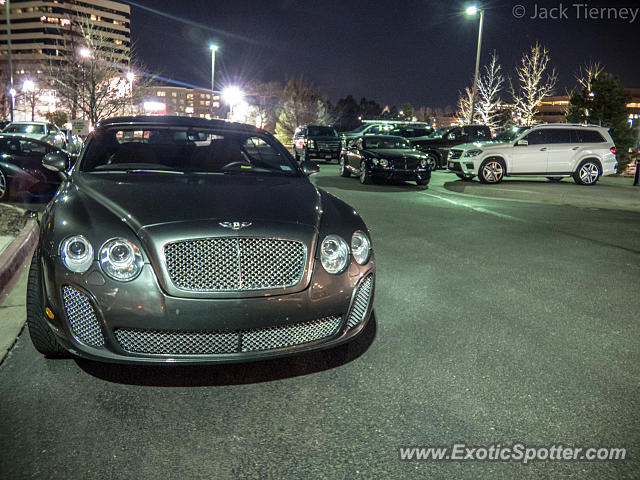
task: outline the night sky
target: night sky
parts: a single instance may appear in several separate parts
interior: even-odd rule
[[[210,89],[210,41],[221,46],[216,56],[216,90],[228,84],[252,81],[281,81],[302,74],[334,102],[348,94],[373,99],[381,104],[441,107],[457,104],[458,91],[471,83],[475,62],[478,22],[462,13],[469,2],[458,1],[400,0],[391,1],[333,0],[300,1],[288,0],[138,0],[124,2],[131,5],[131,31],[137,57],[151,70],[175,81]],[[485,13],[481,65],[495,49],[504,70],[513,77],[522,52],[538,41],[550,50],[552,64],[560,74],[556,94],[563,94],[575,84],[574,73],[588,60],[598,60],[627,87],[640,87],[640,12],[635,21],[610,18],[585,18],[584,8],[576,9],[575,3],[586,3],[589,8],[604,6],[635,9],[640,7],[638,1],[594,2],[513,0],[484,2]],[[565,19],[529,18],[537,11],[563,6]],[[524,5],[524,18],[518,19],[513,14],[522,12],[516,5]],[[553,10],[550,15],[560,16],[560,10]]]

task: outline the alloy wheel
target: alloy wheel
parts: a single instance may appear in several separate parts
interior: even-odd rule
[[[1,169],[0,172],[0,199],[4,199],[7,193],[8,188],[7,181],[7,180],[3,171]]]
[[[504,171],[501,163],[497,161],[489,161],[483,166],[482,171],[482,175],[486,182],[491,183],[497,183],[501,181],[504,173]]]
[[[579,173],[579,177],[582,183],[587,185],[595,183],[597,181],[599,174],[599,170],[597,166],[593,163],[585,163],[580,169]]]
[[[434,155],[430,154],[428,154],[428,158],[427,161],[430,167],[431,172],[432,171],[434,171],[437,169],[438,165],[437,160]]]

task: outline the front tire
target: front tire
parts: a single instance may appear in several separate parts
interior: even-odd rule
[[[428,184],[428,180],[426,179],[416,179],[415,181],[418,186],[426,186]]]
[[[372,177],[368,172],[366,167],[366,163],[363,159],[360,164],[360,173],[359,175],[360,183],[364,185],[370,185],[372,182]]]
[[[503,178],[505,171],[505,166],[502,160],[496,159],[486,159],[481,165],[479,171],[479,178],[482,183],[489,184],[496,184],[501,182]]]
[[[427,153],[427,162],[432,172],[438,169],[439,164],[438,159],[435,154],[431,153]]]
[[[9,186],[8,182],[7,177],[3,170],[0,167],[0,201],[4,201],[9,199]]]
[[[346,167],[344,158],[340,158],[339,160],[340,170],[340,174],[341,176],[347,178],[351,176],[350,172]]]
[[[28,330],[32,342],[37,351],[46,356],[51,357],[63,356],[66,352],[58,343],[54,334],[48,326],[42,310],[42,294],[40,266],[37,250],[33,255],[30,266],[28,277],[26,301],[27,319]]]
[[[601,174],[600,168],[597,161],[593,160],[585,160],[580,163],[573,175],[574,180],[576,184],[583,185],[595,185],[599,178]]]

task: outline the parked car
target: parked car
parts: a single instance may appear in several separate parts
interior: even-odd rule
[[[429,135],[433,130],[430,124],[423,122],[415,122],[396,120],[363,120],[363,124],[354,130],[342,133],[343,146],[346,146],[349,141],[367,135],[391,135],[410,136],[409,129],[417,130],[418,129],[424,129],[423,135]]]
[[[439,129],[436,135],[412,138],[410,140],[413,146],[424,153],[428,156],[431,169],[446,168],[446,162],[449,150],[454,146],[470,142],[491,140],[491,132],[488,126],[480,125],[466,125],[464,126],[450,126]]]
[[[428,185],[431,175],[426,155],[416,150],[405,138],[396,136],[366,136],[353,141],[344,149],[340,163],[340,175],[347,178],[352,174],[357,175],[363,184],[370,184],[375,179],[415,181],[417,185]]]
[[[481,144],[470,143],[451,149],[448,160],[448,169],[462,178],[473,178],[476,174],[483,183],[500,183],[505,176],[543,176],[556,183],[565,177],[572,177],[576,183],[583,185],[594,185],[602,175],[614,174],[617,170],[616,148],[607,128],[595,125],[569,124],[538,124],[528,129],[515,130],[513,136],[509,131],[501,139],[506,141]]]
[[[73,133],[71,129],[65,129],[61,129],[61,131],[65,137],[66,145],[66,150],[70,153],[75,155],[79,154],[83,146],[83,139],[79,136]]]
[[[307,176],[319,170],[315,162],[296,163],[290,153],[269,133],[248,125],[185,117],[139,117],[113,118],[102,123],[87,137],[85,150],[42,216],[39,241],[30,266],[27,290],[27,322],[33,346],[47,356],[67,352],[95,360],[134,363],[230,362],[270,358],[330,347],[347,342],[363,331],[371,314],[375,280],[375,260],[367,227],[351,206],[314,186]],[[61,173],[67,170],[67,155],[60,153],[45,156],[44,165]]]
[[[0,200],[3,201],[25,197],[39,196],[48,201],[58,188],[61,182],[60,175],[43,167],[42,162],[45,155],[51,153],[62,153],[61,149],[46,142],[20,136],[0,134]]]
[[[50,143],[60,148],[65,148],[66,144],[65,136],[59,128],[55,124],[48,122],[33,121],[29,122],[11,122],[4,127],[1,133],[5,134],[9,134],[32,138]]]
[[[320,159],[330,161],[334,159],[338,160],[340,156],[341,146],[341,141],[336,131],[333,127],[316,125],[304,125],[296,128],[293,140],[293,155],[297,161],[303,160]]]

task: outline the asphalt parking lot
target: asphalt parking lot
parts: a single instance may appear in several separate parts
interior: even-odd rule
[[[5,478],[345,478],[638,478],[640,448],[640,289],[640,189],[627,188],[628,179],[609,178],[594,187],[516,180],[493,186],[461,181],[446,172],[435,172],[428,190],[410,184],[361,186],[357,180],[338,177],[338,166],[324,164],[313,182],[355,206],[370,228],[377,261],[375,317],[360,339],[342,348],[287,359],[226,366],[160,368],[107,365],[74,359],[48,360],[36,354],[25,330],[0,368],[0,477]],[[626,447],[629,459],[622,461],[537,461],[530,463],[495,461],[400,461],[400,446],[449,446],[458,443],[476,446],[525,444],[533,446]]]

